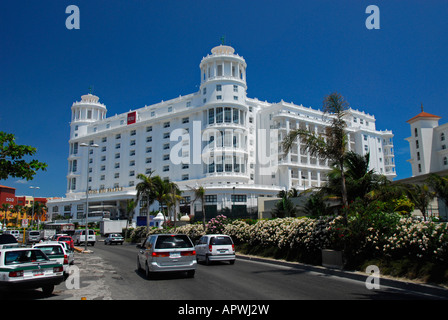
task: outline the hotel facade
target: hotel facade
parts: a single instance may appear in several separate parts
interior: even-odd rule
[[[238,206],[248,212],[257,213],[257,199],[264,197],[275,197],[279,191],[294,188],[301,190],[322,186],[327,180],[326,174],[330,169],[328,161],[311,156],[300,142],[296,143],[288,154],[283,153],[281,142],[291,129],[304,128],[317,133],[322,132],[329,123],[322,112],[316,109],[282,101],[274,103],[247,97],[246,62],[232,47],[221,45],[214,48],[200,63],[200,87],[197,92],[137,109],[107,118],[107,109],[97,96],[90,94],[82,95],[81,101],[72,103],[71,115],[66,198],[48,201],[48,213],[82,221],[85,217],[87,192],[89,205],[89,221],[98,221],[104,217],[125,218],[127,200],[136,198],[137,175],[151,173],[176,183],[183,192],[184,200],[181,205],[184,213],[193,214],[200,209],[200,203],[192,204],[194,197],[192,189],[202,185],[206,189],[205,200],[207,214]],[[393,132],[376,130],[375,117],[358,110],[349,109],[346,114],[349,149],[361,154],[370,153],[370,168],[392,180],[396,176],[393,149]],[[147,216],[151,210],[158,210],[157,202],[149,209],[140,201],[135,209],[134,220],[139,216]]]

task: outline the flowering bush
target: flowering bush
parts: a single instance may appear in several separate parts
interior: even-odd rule
[[[220,234],[224,232],[225,226],[228,222],[228,220],[226,216],[222,215],[215,216],[217,217],[211,219],[206,226],[206,232],[209,234]]]

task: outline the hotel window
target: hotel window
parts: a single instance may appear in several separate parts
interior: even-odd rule
[[[203,89],[203,93],[205,96],[206,92],[206,87],[204,87]]]
[[[170,149],[170,144],[169,143],[165,143],[163,146],[164,151],[165,150]]]
[[[441,141],[445,141],[445,134],[443,133],[441,133],[440,138]]]
[[[223,67],[222,65],[218,65],[217,68],[217,76],[222,76],[223,74]]]
[[[101,171],[105,171],[106,167],[105,165],[102,165],[100,169]]]
[[[105,175],[101,175],[100,178],[101,181],[104,181],[105,179]]]
[[[114,176],[115,179],[117,179],[121,176],[120,175],[119,173],[115,173]]]
[[[182,123],[184,124],[189,123],[189,117],[186,117],[182,119]]]
[[[133,170],[129,172],[129,176],[135,176],[135,170],[134,172]]]
[[[222,86],[223,85],[220,84],[216,85],[216,91],[222,91]]]
[[[209,113],[209,119],[208,123],[211,124],[215,123],[214,122],[214,109],[209,109],[208,115]]]
[[[225,121],[226,123],[230,123],[231,121],[231,108],[227,107],[225,109]]]
[[[223,109],[222,107],[218,107],[217,109],[216,107],[216,123],[222,123],[223,121]]]
[[[187,109],[189,107],[191,107],[191,101],[188,101],[186,104]]]
[[[233,109],[233,123],[234,123],[238,124],[239,122],[239,110],[237,109]]]
[[[205,195],[205,201],[206,203],[210,203],[217,202],[217,195]]]
[[[135,166],[135,160],[131,160],[129,163],[129,166]]]
[[[163,156],[163,160],[166,161],[170,159],[170,158],[169,154],[164,154]]]
[[[168,109],[168,113],[171,113],[173,110],[172,106],[169,106]]]
[[[448,165],[448,161],[447,157],[444,157],[443,159],[443,163],[445,166]]]
[[[419,149],[419,142],[420,141],[416,140],[416,149]]]
[[[136,140],[131,140],[130,142],[130,146],[134,146],[136,144]]]
[[[115,137],[115,139],[121,139],[121,134],[116,134]]]
[[[153,158],[150,157],[146,158],[145,164],[146,163],[152,163],[152,159]]]
[[[182,164],[182,169],[189,169],[189,164]]]
[[[245,195],[232,195],[231,197],[231,201],[234,202],[246,202],[247,200],[247,196]]]
[[[238,92],[238,86],[237,85],[233,85],[233,92]]]
[[[136,134],[136,130],[131,130],[130,134],[131,136],[135,136]]]
[[[151,168],[148,168],[145,170],[145,174],[151,174],[152,170]]]
[[[120,167],[120,163],[115,163],[115,167],[114,165],[115,169],[121,168]]]
[[[121,145],[122,144],[118,143],[115,145],[115,149],[120,149]]]
[[[234,96],[233,99],[234,97],[234,101],[238,101],[238,96]]]
[[[152,136],[148,136],[146,139],[146,142],[152,142]]]
[[[165,122],[163,125],[164,128],[169,128],[170,126],[170,122]]]
[[[155,111],[151,111],[151,117],[154,117],[155,115]]]
[[[188,174],[184,174],[183,176],[182,174],[182,180],[185,180],[183,181],[188,180],[189,180],[189,175]]]
[[[169,171],[169,166],[163,166],[163,172],[165,172]]]
[[[102,152],[106,152],[107,149],[106,146],[103,146],[101,150]]]
[[[148,126],[147,128],[146,126],[146,132],[152,132],[152,126]]]
[[[108,142],[107,141],[107,137],[103,137],[102,139],[102,143]]]
[[[166,139],[170,138],[170,134],[171,133],[167,132],[163,134],[163,138]]]
[[[217,97],[217,100],[222,100],[222,96],[221,95],[217,95],[216,99]]]
[[[106,161],[106,156],[102,156],[101,159],[102,163],[104,161]]]
[[[147,147],[146,149],[146,153],[151,153],[152,151],[152,147]]]
[[[414,130],[414,133],[415,137],[418,137],[418,131],[416,127]]]

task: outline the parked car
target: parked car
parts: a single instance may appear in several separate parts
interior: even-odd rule
[[[123,236],[120,234],[109,234],[109,236],[105,239],[104,243],[105,245],[110,244],[123,244],[124,240]]]
[[[36,230],[30,230],[26,232],[26,242],[29,243],[36,243],[40,241],[41,240],[41,236],[40,231]]]
[[[1,234],[0,237],[0,249],[12,248],[19,247],[19,245],[17,239],[11,234]]]
[[[56,241],[60,242],[64,242],[72,249],[74,249],[74,241],[72,237],[65,235],[64,235],[56,238]]]
[[[63,271],[65,276],[68,277],[69,273],[69,256],[64,247],[61,243],[55,242],[44,242],[36,244],[32,247],[35,248],[40,249],[50,260],[54,260],[63,265]]]
[[[85,243],[85,229],[78,229],[80,230],[76,230],[74,235],[73,238],[75,244],[76,242],[76,245],[80,245],[81,243]],[[95,231],[91,229],[88,229],[87,243],[93,246],[94,246],[96,242],[96,238]]]
[[[195,247],[197,257],[198,261],[204,261],[208,265],[213,261],[227,261],[231,264],[234,264],[235,260],[236,260],[234,244],[230,236],[221,234],[211,234],[209,235],[205,235],[200,238]]]
[[[10,248],[10,249],[0,249],[0,288],[5,289],[9,289],[13,288],[20,289],[27,289],[42,288],[45,295],[51,295],[54,289],[54,286],[59,284],[64,280],[62,264],[49,259],[40,249],[34,248]]]
[[[65,251],[68,256],[68,261],[69,265],[75,264],[74,263],[74,249],[70,248],[70,246],[65,242],[57,242],[63,245]]]
[[[19,240],[20,235],[20,231],[18,230],[6,230],[2,233],[5,234],[9,234],[13,235],[16,239],[17,240]]]
[[[151,235],[143,241],[142,245],[136,245],[139,249],[137,256],[137,266],[138,270],[144,270],[148,280],[152,273],[163,272],[182,272],[186,271],[189,277],[194,277],[197,264],[196,257],[196,252],[193,243],[187,235],[179,234],[159,234],[155,235]]]

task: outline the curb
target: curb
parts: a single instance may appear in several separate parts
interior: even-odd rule
[[[94,252],[90,250],[86,250],[83,248],[78,247],[74,247],[74,249],[76,252],[83,253],[92,253]]]
[[[267,263],[299,269],[309,272],[313,272],[350,279],[362,282],[366,282],[371,275],[365,273],[348,271],[319,266],[310,265],[297,262],[290,262],[283,260],[278,260],[270,258],[266,258],[255,256],[236,254],[238,259]],[[448,299],[448,289],[440,286],[415,282],[384,277],[380,274],[380,286],[389,287],[423,295],[428,295],[435,299]]]

